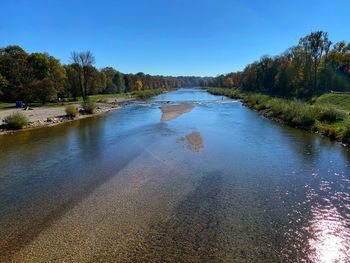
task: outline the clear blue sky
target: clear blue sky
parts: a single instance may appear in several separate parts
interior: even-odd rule
[[[0,46],[18,44],[29,52],[46,52],[60,59],[64,63],[69,63],[71,51],[92,51],[96,58],[96,67],[112,66],[125,73],[142,72],[152,74],[213,76],[238,70],[265,54],[277,55],[296,43],[300,37],[318,29],[328,31],[333,42],[344,40],[350,41],[350,0],[296,0],[292,1],[274,0],[163,0],[101,0],[97,1],[81,0],[1,0],[0,37]]]

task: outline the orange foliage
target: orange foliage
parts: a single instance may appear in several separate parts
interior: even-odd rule
[[[142,90],[143,86],[143,84],[141,80],[137,80],[135,84],[135,86],[138,91]]]

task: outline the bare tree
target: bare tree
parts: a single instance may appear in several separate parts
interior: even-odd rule
[[[95,59],[93,55],[90,51],[82,52],[77,52],[73,51],[71,55],[71,58],[74,64],[77,65],[76,68],[78,72],[79,84],[82,95],[82,96],[85,103],[87,101],[90,83],[88,82],[92,79],[90,77],[92,70],[93,64],[95,63]]]

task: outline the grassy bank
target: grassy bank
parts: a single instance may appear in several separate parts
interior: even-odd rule
[[[350,112],[350,95],[346,94],[336,94],[328,93],[320,96],[315,99],[315,103],[313,104],[322,105],[330,105],[342,110],[344,110]]]
[[[218,88],[207,88],[208,92],[215,95],[223,95],[235,99],[239,99],[243,101],[244,105],[257,111],[266,116],[282,122],[290,126],[319,133],[333,140],[338,140],[348,144],[350,143],[350,117],[345,110],[343,105],[339,105],[339,101],[330,99],[330,96],[327,97],[328,101],[324,101],[324,98],[316,99],[313,104],[303,102],[296,100],[277,98],[261,94],[253,93],[244,93],[236,89]]]
[[[119,93],[115,94],[101,94],[93,95],[89,96],[89,101],[92,102],[97,102],[109,99],[110,98],[131,98],[133,97],[131,93]],[[66,105],[81,103],[83,102],[83,101],[82,97],[78,97],[76,100],[72,100],[61,102],[50,102],[43,104],[40,102],[35,102],[30,103],[28,104],[32,107],[39,107],[43,106],[50,107],[58,107]],[[0,102],[0,110],[2,109],[11,108],[15,107],[15,102],[9,103],[11,102]]]

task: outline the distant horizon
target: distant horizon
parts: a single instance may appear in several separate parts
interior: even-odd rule
[[[165,3],[161,0],[141,1],[117,1],[105,0],[97,2],[76,1],[72,3],[66,0],[44,3],[39,0],[29,1],[15,1],[5,0],[3,4],[3,18],[0,27],[0,47],[11,45],[19,45],[29,53],[40,52],[47,53],[59,59],[65,64],[70,62],[71,51],[90,51],[95,55],[97,68],[112,67],[121,72],[134,74],[140,72],[152,75],[213,77],[223,74],[243,70],[245,66],[265,55],[274,56],[281,54],[290,47],[297,44],[299,39],[313,31],[321,30],[329,32],[329,36],[333,43],[343,40],[349,41],[350,37],[347,30],[350,26],[348,15],[350,11],[350,3],[344,0],[330,2],[310,0],[306,3],[301,0],[279,3],[269,0],[263,3],[256,1],[203,1],[192,1],[176,0]]]

